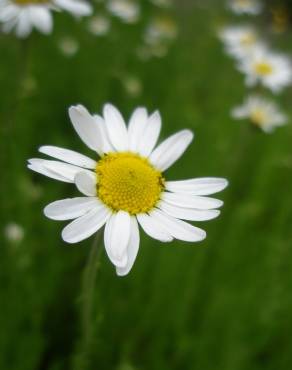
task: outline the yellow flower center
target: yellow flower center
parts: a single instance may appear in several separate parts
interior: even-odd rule
[[[250,0],[238,0],[236,1],[237,5],[245,7],[245,6],[249,6],[253,4],[252,3]]]
[[[244,46],[249,46],[254,44],[256,40],[256,38],[254,34],[250,32],[251,33],[245,33],[247,34],[243,35],[240,41],[241,45]]]
[[[266,115],[264,111],[260,109],[255,109],[251,114],[250,118],[253,123],[259,126],[263,125],[266,119]]]
[[[97,195],[106,205],[115,211],[123,210],[133,215],[150,211],[160,199],[160,195],[164,187],[164,180],[161,173],[152,166],[147,159],[135,154],[127,152],[121,153],[110,153],[104,156],[98,163],[96,168],[97,180]]]
[[[266,76],[271,74],[273,72],[273,68],[272,67],[269,63],[265,62],[260,62],[255,65],[255,71],[260,75]]]
[[[13,0],[15,4],[22,6],[31,5],[35,5],[46,4],[50,2],[50,0]]]

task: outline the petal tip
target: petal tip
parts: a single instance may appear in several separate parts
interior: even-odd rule
[[[126,277],[129,273],[129,271],[127,271],[119,270],[121,269],[117,267],[116,269],[116,273],[118,277]]]
[[[224,186],[222,190],[223,190],[227,187],[229,186],[229,181],[227,179],[223,178],[222,180],[223,180],[222,182],[222,186]]]
[[[71,105],[68,110],[70,116],[70,114],[72,114],[76,113],[76,112],[81,114],[85,112],[86,110],[86,108],[81,104],[77,104],[75,105]]]
[[[206,239],[207,235],[206,231],[204,230],[202,230],[200,238],[199,237],[198,241],[202,241]]]
[[[49,209],[50,209],[48,204],[43,210],[43,214],[46,215],[44,216],[50,219],[54,219],[50,214]]]
[[[71,237],[65,234],[67,234],[66,227],[61,233],[61,237],[64,242],[70,244],[74,244],[79,242],[79,240],[76,240],[76,236],[75,238],[69,238]]]
[[[108,102],[104,104],[103,108],[103,112],[106,113],[116,109],[116,108],[112,103]]]

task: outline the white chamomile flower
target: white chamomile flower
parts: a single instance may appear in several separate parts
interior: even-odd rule
[[[261,1],[257,0],[230,0],[228,4],[229,8],[236,14],[240,15],[241,14],[258,15],[262,10],[263,7]]]
[[[223,190],[227,185],[227,180],[220,178],[201,178],[177,181],[166,181],[163,174],[185,151],[193,139],[193,133],[188,130],[183,130],[171,136],[156,147],[161,127],[161,118],[158,110],[149,116],[145,108],[137,108],[131,116],[128,127],[119,111],[113,105],[105,104],[102,116],[90,114],[82,105],[70,106],[69,113],[73,126],[84,143],[99,155],[100,159],[96,161],[74,151],[52,146],[43,146],[38,150],[42,153],[50,156],[58,160],[30,159],[28,168],[57,180],[75,184],[83,196],[59,200],[48,205],[44,211],[46,216],[55,220],[74,220],[63,229],[62,237],[65,242],[77,243],[91,236],[105,225],[104,236],[105,248],[109,258],[116,267],[118,275],[125,275],[131,270],[139,250],[139,225],[152,238],[168,243],[174,239],[197,243],[206,237],[206,232],[182,220],[205,221],[217,217],[221,211],[216,209],[223,205],[222,201],[205,196]]]
[[[132,0],[108,0],[106,3],[107,9],[114,15],[122,20],[126,23],[134,23],[138,21],[140,14],[140,7],[138,3]]]
[[[246,85],[250,87],[254,86],[258,83],[260,83],[265,87],[269,89],[275,93],[279,93],[282,89],[291,84],[292,80],[292,70],[290,58],[281,54],[271,52],[265,48],[260,47],[254,48],[253,52],[248,55],[241,60],[238,65],[239,70],[246,74]]]
[[[154,17],[150,22],[147,27],[145,31],[144,39],[146,44],[154,46],[163,44],[163,43],[172,41],[176,38],[177,34],[177,26],[173,19],[169,17]]]
[[[129,75],[128,76],[124,76],[122,80],[122,83],[126,92],[131,96],[134,97],[140,96],[143,89],[143,86],[141,81],[138,77]]]
[[[258,35],[256,31],[252,26],[246,25],[240,26],[228,26],[221,29],[219,33],[219,37],[224,44],[226,52],[230,55],[238,59],[240,59],[248,55],[252,52],[255,47],[260,47],[260,46],[264,47],[262,41],[260,41]]]
[[[89,32],[96,36],[103,36],[107,34],[109,32],[111,24],[109,19],[106,17],[102,15],[96,15],[89,20],[87,25],[88,27]]]
[[[72,57],[78,52],[79,48],[79,43],[74,38],[68,37],[64,37],[59,41],[58,45],[60,50],[64,55],[68,57]]]
[[[2,28],[3,32],[8,33],[14,30],[17,36],[21,38],[27,37],[31,32],[34,27],[39,31],[45,34],[51,33],[53,25],[51,10],[65,10],[77,17],[90,15],[92,11],[92,7],[88,2],[81,0],[0,0],[0,23],[3,23]]]
[[[276,127],[282,126],[286,124],[287,120],[287,116],[281,112],[276,104],[272,101],[256,95],[250,95],[245,101],[242,105],[234,108],[231,113],[232,117],[236,119],[248,119],[255,125],[262,129],[264,132],[269,133],[273,132]]]
[[[24,230],[22,226],[14,222],[10,222],[12,223],[7,224],[5,228],[4,229],[4,233],[7,240],[14,243],[18,243],[22,241],[24,237]]]

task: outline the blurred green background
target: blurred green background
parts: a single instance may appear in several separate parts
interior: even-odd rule
[[[54,33],[49,37],[34,33],[24,42],[11,35],[0,35],[1,204],[0,293],[0,369],[19,370],[215,370],[286,370],[291,368],[292,358],[292,196],[292,124],[287,125],[269,136],[255,129],[246,121],[235,122],[229,116],[230,109],[242,101],[246,94],[242,76],[235,70],[233,61],[224,54],[222,46],[216,37],[216,29],[222,24],[246,21],[259,26],[275,48],[284,52],[291,52],[292,46],[289,24],[282,33],[271,32],[271,17],[265,15],[255,18],[234,17],[226,11],[224,0],[179,0],[169,8],[163,8],[145,0],[140,2],[141,16],[135,24],[127,24],[114,17],[110,18],[111,28],[104,36],[94,36],[88,30],[88,20],[77,21],[65,13],[54,14]],[[41,212],[45,205],[55,200],[78,195],[74,186],[57,182],[26,170],[26,159],[38,156],[37,147],[48,144],[70,148],[95,157],[74,134],[66,111],[71,104],[82,103],[92,112],[100,112],[104,103],[113,102],[127,118],[136,106],[143,105],[150,110],[159,109],[163,119],[162,139],[182,128],[191,128],[196,134],[195,140],[184,156],[165,174],[169,180],[206,176],[221,176],[229,179],[231,185],[219,196],[225,203],[220,218],[201,225],[209,235],[204,242],[196,244],[177,242],[165,245],[143,235],[139,254],[131,274],[119,279],[104,253],[97,278],[94,297],[93,342],[88,350],[89,362],[85,369],[79,362],[80,348],[80,317],[82,277],[93,238],[74,246],[63,243],[60,236],[63,223],[47,220]],[[145,52],[143,33],[152,17],[167,18],[172,25],[172,40],[166,40],[168,50],[158,49],[152,57]],[[276,99],[291,116],[291,88]],[[11,238],[7,229],[14,223],[20,225],[24,234]],[[95,4],[95,9],[108,17],[102,4]]]

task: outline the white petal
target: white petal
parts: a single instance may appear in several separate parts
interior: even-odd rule
[[[142,137],[138,145],[137,150],[141,155],[141,156],[148,157],[152,151],[156,144],[160,133],[161,127],[161,118],[160,114],[157,110],[149,117]]]
[[[97,151],[102,156],[102,142],[101,135],[99,127],[94,118],[87,110],[86,108],[81,105],[71,106],[69,109],[69,115],[74,128],[84,143],[91,149]]]
[[[248,111],[247,107],[236,107],[231,110],[231,114],[232,118],[239,119],[245,118],[249,115],[249,111]]]
[[[70,243],[76,243],[81,241],[89,237],[99,230],[106,222],[110,216],[111,211],[104,206],[100,205],[92,210],[86,214],[76,219],[65,227],[62,232],[62,237],[65,242]]]
[[[92,172],[88,171],[81,171],[76,174],[76,175],[74,179],[75,184],[79,191],[88,196],[95,196],[96,194],[96,185],[97,179],[96,175]]]
[[[119,111],[111,104],[105,104],[103,111],[106,127],[107,132],[111,143],[117,151],[124,151],[128,150],[128,135],[126,126],[123,118]]]
[[[102,145],[102,152],[104,153],[115,152],[115,150],[111,143],[110,142],[106,128],[105,122],[103,118],[102,117],[98,115],[94,115],[94,119],[95,119],[99,127],[101,135]]]
[[[223,178],[215,178],[198,178],[186,180],[174,181],[169,181],[165,183],[165,186],[168,191],[175,192],[187,193],[197,195],[208,195],[222,191],[224,189],[228,186],[228,181]]]
[[[78,17],[79,16],[87,16],[91,14],[92,14],[92,7],[89,3],[85,1],[75,0],[55,0],[55,4],[61,8],[65,10]]]
[[[96,161],[95,161],[91,159],[86,156],[74,151],[54,146],[43,146],[39,148],[39,152],[55,158],[68,163],[84,168],[90,169],[94,169],[96,166]]]
[[[53,24],[52,20],[52,16],[49,9],[45,8],[41,6],[34,6],[30,7],[30,14],[32,22],[37,29],[43,33],[47,34],[51,33]]]
[[[45,160],[36,158],[34,159],[29,159],[29,163],[28,168],[44,175],[63,182],[73,183],[76,173],[80,172],[80,168],[69,164],[51,160]]]
[[[165,192],[161,194],[161,199],[170,204],[182,207],[207,210],[218,208],[222,206],[223,202],[220,200],[213,198],[206,197],[193,195],[192,194],[176,193],[171,193]]]
[[[136,217],[132,216],[131,219],[131,224],[130,229],[131,227],[129,242],[127,248],[127,257],[128,255],[127,265],[124,267],[117,267],[116,270],[118,276],[124,276],[128,274],[132,268],[137,256],[139,248],[140,241],[140,237],[138,225],[136,218]]]
[[[12,20],[8,21],[7,22],[3,24],[2,29],[3,32],[6,33],[10,33],[12,30],[17,24],[18,20],[18,16],[19,12],[18,13]]]
[[[64,182],[68,182],[70,183],[72,181],[69,181],[65,178],[62,176],[55,173],[40,165],[34,164],[28,164],[27,167],[31,170],[54,179],[60,181]]]
[[[187,220],[192,221],[204,221],[213,219],[220,215],[220,211],[216,210],[201,210],[183,207],[175,206],[167,203],[163,201],[160,201],[158,205],[157,205],[161,210],[169,215],[179,219]]]
[[[138,107],[133,113],[130,119],[128,128],[129,144],[129,150],[135,152],[141,139],[143,140],[143,135],[147,122],[148,117],[147,112],[148,111],[144,108]]]
[[[145,232],[147,234],[151,237],[160,241],[165,242],[171,242],[173,239],[169,232],[166,231],[160,223],[160,222],[153,218],[147,214],[138,214],[137,217],[139,223]]]
[[[152,164],[157,168],[162,171],[164,171],[172,165],[177,159],[181,157],[193,139],[194,135],[190,130],[183,130],[171,136],[160,144],[152,153],[149,159]]]
[[[154,219],[159,221],[163,226],[174,238],[185,241],[190,242],[196,242],[205,239],[206,235],[205,231],[189,224],[183,221],[170,216],[159,210],[154,209],[150,214]]]
[[[3,7],[1,7],[0,12],[0,21],[3,22],[8,22],[12,20],[12,19],[18,15],[19,11],[19,9],[14,4],[10,4]]]
[[[113,214],[107,223],[105,229],[104,238],[105,248],[109,258],[113,264],[117,267],[125,267],[128,261],[127,252],[127,247],[129,242],[130,236],[131,217],[128,213],[123,211],[119,211],[118,213]]]
[[[88,212],[95,208],[100,204],[96,197],[77,197],[75,198],[70,198],[56,201],[50,204],[45,207],[44,212],[45,216],[51,219],[56,220],[67,220],[76,218],[82,216]]]
[[[32,28],[31,20],[29,14],[28,9],[24,9],[19,13],[18,17],[18,21],[16,27],[16,35],[21,38],[27,37],[30,32],[31,32]]]

